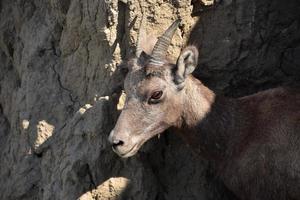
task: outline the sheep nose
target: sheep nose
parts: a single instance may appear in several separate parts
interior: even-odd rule
[[[114,139],[113,140],[112,145],[113,147],[122,146],[124,143],[122,140]]]
[[[108,139],[111,144],[114,148],[118,146],[122,146],[124,144],[124,140],[123,142],[122,140],[117,138],[114,133],[114,130],[112,130],[110,134]]]

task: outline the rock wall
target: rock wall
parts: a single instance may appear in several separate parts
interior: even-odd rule
[[[275,0],[223,0],[208,9],[204,10],[200,13],[201,19],[193,29],[189,43],[195,44],[201,49],[200,64],[196,76],[217,92],[223,94],[236,97],[250,94],[276,86],[288,84],[294,84],[300,80],[300,24],[300,2],[296,0],[289,0],[285,1]]]
[[[209,163],[196,156],[177,136],[171,133],[164,133],[161,138],[148,142],[138,155],[130,159],[122,160],[113,153],[107,143],[107,137],[118,115],[117,103],[121,91],[122,77],[117,64],[134,52],[137,34],[143,15],[146,16],[146,33],[158,36],[175,18],[181,18],[182,22],[169,51],[170,57],[174,60],[185,42],[196,44],[201,48],[200,65],[195,75],[217,92],[231,96],[240,96],[290,81],[295,82],[299,77],[299,35],[299,3],[295,0],[289,2],[266,0],[243,0],[235,1],[227,0],[203,3],[199,0],[188,1],[138,0],[76,0],[18,1],[0,0],[0,7],[0,182],[0,199],[14,200],[41,199],[146,199],[235,199],[233,195],[226,189],[210,167]],[[191,15],[201,15],[200,21]],[[190,29],[192,39],[188,39]]]

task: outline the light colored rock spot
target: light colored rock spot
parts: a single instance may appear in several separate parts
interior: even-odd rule
[[[209,6],[214,4],[214,0],[202,0],[202,1],[205,6]]]
[[[55,128],[56,127],[50,124],[44,120],[40,121],[39,120],[37,127],[36,125],[37,131],[37,135],[36,139],[34,143],[34,148],[36,149],[42,144],[50,137],[51,137]]]
[[[124,191],[130,183],[130,180],[124,177],[112,177],[104,182],[95,189],[84,194],[80,197],[79,198],[78,200],[95,200],[93,199],[102,200],[107,200],[107,199],[111,200],[115,200],[119,199]]]
[[[86,104],[86,105],[80,108],[78,112],[82,115],[89,109],[93,106],[89,104]]]
[[[29,126],[30,122],[28,120],[24,119],[22,122],[22,128],[23,130],[27,130]]]
[[[107,100],[108,101],[109,100],[109,96],[100,96],[100,97],[97,95],[94,96],[94,101],[97,102],[95,101]]]
[[[126,95],[124,91],[122,91],[122,93],[119,98],[119,100],[117,106],[117,110],[122,110],[125,104],[126,99]]]

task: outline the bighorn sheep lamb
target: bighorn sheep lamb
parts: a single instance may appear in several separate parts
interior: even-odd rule
[[[129,70],[125,80],[124,87],[127,97],[124,107],[114,128],[111,132],[109,138],[115,152],[122,157],[127,157],[135,155],[139,149],[146,141],[170,128],[179,133],[188,144],[198,153],[212,162],[216,168],[219,175],[229,189],[240,199],[254,199],[258,200],[281,199],[300,199],[300,92],[299,88],[282,87],[261,92],[241,98],[234,99],[219,96],[205,86],[198,80],[191,75],[197,65],[198,57],[198,49],[193,46],[188,46],[182,50],[176,64],[169,63],[166,58],[166,52],[179,23],[177,19],[158,40],[154,47],[151,56],[142,51],[134,58],[125,63]]]

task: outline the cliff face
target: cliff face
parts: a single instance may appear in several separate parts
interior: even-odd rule
[[[197,76],[213,89],[220,93],[235,97],[247,95],[258,91],[288,83],[291,84],[300,80],[300,29],[299,25],[300,19],[300,2],[296,0],[281,1],[277,0],[273,1],[267,0],[241,0],[235,1],[223,0],[219,5],[201,14],[201,20],[193,29],[189,43],[195,44],[201,48],[200,67],[198,69]]]
[[[165,133],[161,139],[153,139],[144,146],[139,155],[123,161],[113,153],[107,142],[107,137],[115,122],[118,114],[116,107],[123,79],[116,65],[133,53],[142,14],[146,15],[146,33],[158,36],[174,19],[181,17],[183,25],[176,34],[169,52],[174,60],[179,53],[180,49],[186,42],[198,45],[201,49],[200,64],[195,75],[216,92],[232,96],[240,96],[288,82],[295,82],[300,76],[299,68],[300,40],[300,9],[298,0],[281,1],[263,0],[216,1],[211,7],[211,0],[205,3],[209,7],[205,7],[198,1],[163,1],[159,0],[137,1],[60,0],[32,1],[20,0],[16,1],[0,0],[0,7],[0,191],[0,199],[125,199],[234,199],[209,167],[209,163],[194,155],[188,147],[173,133]],[[200,15],[200,20],[191,17],[192,12],[196,15]],[[190,29],[192,39],[188,39]]]

